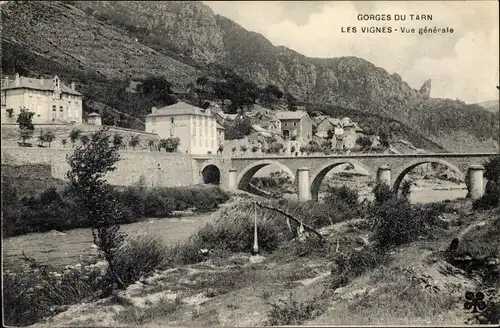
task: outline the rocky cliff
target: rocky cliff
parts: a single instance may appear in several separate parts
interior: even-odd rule
[[[309,58],[285,47],[276,47],[260,34],[248,31],[229,19],[215,14],[201,2],[185,1],[155,2],[87,1],[66,2],[12,2],[2,5],[2,41],[4,57],[11,58],[2,62],[16,65],[33,72],[80,76],[84,79],[119,80],[141,79],[150,74],[163,75],[181,89],[201,75],[209,74],[213,65],[232,69],[241,76],[261,86],[274,84],[303,101],[330,104],[345,108],[396,119],[437,140],[442,132],[464,131],[483,141],[496,136],[496,120],[480,106],[468,106],[463,103],[430,98],[431,82],[427,80],[420,90],[413,89],[396,74],[391,74],[363,59],[354,57],[328,58]],[[433,130],[425,125],[429,121],[433,121]],[[476,120],[469,120],[470,115],[477,116]],[[460,124],[454,119],[455,115],[461,119]]]

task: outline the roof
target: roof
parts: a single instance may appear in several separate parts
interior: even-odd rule
[[[343,117],[341,121],[343,125],[344,126],[354,126],[354,125],[350,118],[346,117],[344,117],[344,119]]]
[[[252,125],[251,128],[256,131],[259,132],[270,133],[267,130],[259,125]]]
[[[216,129],[221,129],[225,130],[225,129],[222,125],[217,122],[216,123]]]
[[[335,118],[328,118],[328,120],[332,125],[337,126],[342,126],[342,122],[339,119]]]
[[[262,136],[266,138],[272,138],[272,134],[266,131],[259,131],[255,130],[255,131],[257,134]]]
[[[20,76],[19,79],[19,85],[15,85],[15,80],[10,80],[9,78],[7,85],[2,90],[21,89],[25,88],[28,89],[49,91],[54,91],[53,79],[42,78],[40,79],[28,77],[24,77]],[[61,92],[74,95],[82,96],[82,94],[72,89],[60,81]]]
[[[194,106],[188,104],[183,102],[178,102],[178,103],[160,108],[145,117],[167,116],[182,115],[199,115],[208,116],[207,111],[201,108]]]
[[[299,120],[308,115],[307,114],[305,111],[282,111],[284,112],[280,112],[276,113],[276,118],[280,120]]]

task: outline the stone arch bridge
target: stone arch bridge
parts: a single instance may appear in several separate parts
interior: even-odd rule
[[[231,190],[241,189],[246,191],[251,179],[258,170],[268,165],[275,164],[296,179],[299,200],[305,201],[311,199],[317,199],[320,185],[327,173],[336,166],[349,163],[359,166],[366,170],[372,178],[378,182],[383,182],[392,187],[394,192],[397,192],[405,175],[418,165],[426,163],[439,163],[453,170],[466,182],[470,197],[476,199],[483,195],[484,191],[483,167],[481,164],[491,157],[498,154],[492,153],[431,153],[427,154],[366,154],[344,155],[296,156],[270,156],[248,157],[232,157],[226,186]]]

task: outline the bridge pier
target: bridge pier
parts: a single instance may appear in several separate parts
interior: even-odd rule
[[[237,182],[237,170],[233,168],[232,168],[230,169],[229,170],[228,189],[231,191],[235,191],[238,189]]]
[[[480,198],[484,193],[484,180],[483,176],[484,168],[482,165],[470,165],[468,169],[468,196],[473,200]]]
[[[391,186],[391,168],[387,165],[385,165],[378,168],[376,180],[377,183],[384,183],[388,185],[389,186]]]
[[[311,199],[311,195],[309,185],[309,168],[305,168],[303,167],[298,169],[297,174],[297,178],[298,200],[301,201],[307,201]]]

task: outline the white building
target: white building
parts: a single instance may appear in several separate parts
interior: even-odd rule
[[[15,123],[22,108],[27,109],[35,114],[32,119],[33,123],[57,123],[61,124],[68,123],[73,123],[78,124],[82,123],[82,94],[75,90],[75,84],[71,82],[71,88],[66,85],[56,76],[50,79],[40,78],[21,77],[17,73],[13,79],[5,78],[1,80],[1,119],[2,123]]]
[[[158,109],[152,107],[152,113],[146,116],[146,132],[154,133],[158,134],[160,138],[165,139],[177,137],[181,140],[178,151],[193,154],[216,154],[219,146],[217,138],[217,124],[215,118],[212,116],[209,108],[205,109],[199,108],[179,101],[178,103]]]

